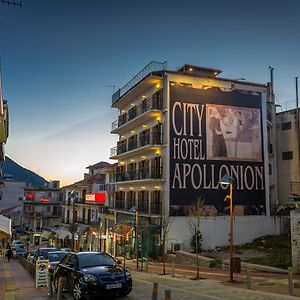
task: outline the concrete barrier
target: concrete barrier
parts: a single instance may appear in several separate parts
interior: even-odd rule
[[[19,263],[25,268],[23,269],[27,270],[32,277],[35,278],[35,265],[31,264],[28,260],[21,256],[18,257]]]
[[[171,263],[173,260],[176,264],[189,265],[195,265],[196,263],[196,254],[183,251],[176,251],[175,256],[175,258],[173,254],[172,256],[172,260]],[[215,259],[206,257],[199,254],[198,256],[199,262],[199,266],[204,267],[210,267],[214,262],[215,264]]]

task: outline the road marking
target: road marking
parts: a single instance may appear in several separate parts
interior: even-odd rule
[[[4,272],[6,279],[6,287],[4,296],[4,300],[15,300],[16,298],[16,288],[12,274],[12,273],[8,267],[8,264],[4,263],[3,266]]]

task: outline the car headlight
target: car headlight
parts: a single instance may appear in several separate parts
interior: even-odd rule
[[[83,277],[83,281],[86,283],[96,283],[97,281],[97,280],[96,276],[95,276],[91,274],[85,274]]]
[[[131,278],[131,274],[127,271],[126,270],[125,275],[126,280],[132,279]]]

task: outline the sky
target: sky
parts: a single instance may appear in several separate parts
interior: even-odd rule
[[[280,110],[285,110],[295,103],[295,77],[300,75],[300,24],[299,20],[300,0],[277,1],[265,0],[240,1],[164,0],[112,0],[108,1],[94,0],[22,0],[22,9],[0,3],[0,50],[3,78],[3,96],[8,101],[9,113],[9,136],[5,150],[7,155],[23,166],[50,180],[60,180],[63,186],[82,179],[87,166],[103,161],[114,162],[109,159],[110,149],[116,145],[117,136],[110,134],[111,124],[117,117],[117,110],[111,108],[111,96],[114,90],[123,86],[151,61],[167,62],[168,69],[174,70],[184,64],[191,64],[224,70],[221,77],[236,79],[243,78],[250,82],[267,83],[270,79],[269,65],[274,68],[274,80],[276,99]]]

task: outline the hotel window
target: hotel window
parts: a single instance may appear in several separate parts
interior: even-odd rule
[[[281,123],[281,130],[287,130],[291,129],[291,122],[283,122],[285,123]]]
[[[282,152],[282,160],[289,160],[293,159],[293,152],[291,151],[285,151],[287,152]]]

